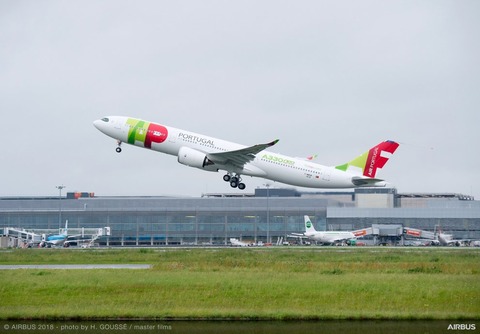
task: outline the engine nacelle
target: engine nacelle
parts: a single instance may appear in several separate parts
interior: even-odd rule
[[[181,147],[178,153],[178,162],[185,165],[197,168],[208,171],[218,171],[218,169],[212,161],[207,157],[205,153],[188,147]]]

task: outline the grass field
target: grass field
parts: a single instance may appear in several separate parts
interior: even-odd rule
[[[480,249],[399,248],[313,248],[165,249],[104,249],[72,250],[50,249],[10,250],[0,251],[0,264],[152,264],[152,270],[5,270],[0,272],[0,319],[109,319],[130,318],[163,319],[410,319],[480,319]]]

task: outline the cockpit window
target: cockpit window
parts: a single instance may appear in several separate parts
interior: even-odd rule
[[[109,122],[109,118],[102,118],[102,121],[107,122]]]

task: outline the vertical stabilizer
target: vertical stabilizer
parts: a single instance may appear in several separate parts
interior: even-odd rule
[[[367,177],[374,178],[376,174],[377,170],[383,168],[389,159],[388,154],[392,154],[395,152],[399,145],[398,143],[390,140],[387,140],[375,146],[366,152],[354,159],[349,162],[342,165],[335,166],[335,168],[344,171],[359,175],[362,175]]]
[[[315,233],[316,231],[309,217],[310,216],[305,215],[304,218],[305,222],[305,226],[306,234],[308,234]]]
[[[59,233],[62,235],[66,235],[64,236],[68,235],[68,220],[66,220],[65,226],[65,230],[64,228],[63,233]]]

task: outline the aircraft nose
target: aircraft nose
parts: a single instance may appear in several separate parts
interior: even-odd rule
[[[93,123],[93,124],[96,128],[100,130],[100,125],[102,121],[100,120],[95,120]]]
[[[110,121],[111,120],[107,117],[103,117],[105,118],[99,119],[94,121],[93,124],[97,129],[103,132],[104,128],[105,130],[107,125]]]

